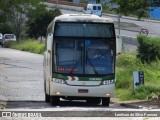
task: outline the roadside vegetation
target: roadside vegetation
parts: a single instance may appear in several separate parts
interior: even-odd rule
[[[4,109],[6,106],[2,103],[0,103],[0,109]]]
[[[148,59],[139,59],[141,58],[137,56],[146,52],[140,50],[142,49],[139,45],[138,51],[137,53],[131,54],[127,53],[123,53],[117,56],[116,69],[116,77],[115,92],[116,98],[123,101],[126,100],[144,100],[151,99],[152,97],[160,94],[160,59],[156,59],[149,62],[148,63]],[[27,51],[35,53],[43,54],[44,50],[44,45],[42,42],[35,40],[33,40],[29,39],[31,40],[26,40],[16,43],[18,42],[14,42],[7,44],[7,48],[8,47],[24,51]],[[144,85],[142,85],[138,86],[136,90],[133,89],[133,71],[143,71],[144,73]],[[148,40],[145,39],[155,39],[160,42],[160,40],[155,38],[150,38],[142,36],[139,36],[139,42],[144,41],[148,44]],[[155,44],[153,43],[155,42],[149,42],[149,47],[145,46],[145,51],[152,50],[150,46],[152,46],[151,43]],[[148,58],[146,53],[146,58]],[[151,53],[147,55],[149,56]],[[142,46],[144,45],[139,44]],[[158,41],[157,44],[158,46]],[[156,49],[159,49],[160,47],[159,48]]]
[[[7,47],[23,51],[27,51],[33,53],[43,54],[44,52],[44,43],[41,42],[35,39],[27,39],[29,40],[24,40],[17,42],[9,42],[5,44],[5,47]]]
[[[116,72],[116,82],[115,86],[116,90],[115,91],[116,97],[120,99],[121,100],[133,100],[137,99],[144,100],[149,99],[156,95],[160,94],[160,60],[155,61],[148,64],[149,63],[142,63],[140,59],[136,57],[136,54],[122,54],[117,57]],[[133,85],[133,71],[143,71],[144,73],[144,85],[140,85],[134,92]]]
[[[149,99],[156,96],[160,95],[160,38],[154,37],[139,36],[137,37],[139,45],[138,48],[137,53],[133,54],[121,54],[121,55],[117,57],[116,74],[117,79],[116,86],[116,96],[122,100],[140,99],[142,100]],[[141,85],[136,88],[138,89],[133,90],[133,71],[143,71],[144,73],[144,85]]]

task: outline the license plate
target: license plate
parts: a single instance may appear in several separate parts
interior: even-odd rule
[[[78,89],[78,93],[88,93],[88,89]]]

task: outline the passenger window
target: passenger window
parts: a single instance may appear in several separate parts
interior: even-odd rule
[[[102,7],[98,6],[98,10],[101,10],[101,8]]]
[[[96,10],[96,6],[93,6],[93,10]]]

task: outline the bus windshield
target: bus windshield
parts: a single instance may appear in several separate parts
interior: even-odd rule
[[[69,25],[67,24],[63,26],[59,25],[55,32],[54,43],[54,53],[56,57],[54,59],[53,71],[57,72],[58,73],[62,73],[71,75],[72,74],[77,75],[75,74],[81,75],[79,74],[86,75],[100,75],[113,74],[114,72],[114,61],[113,48],[114,44],[112,40],[107,38],[113,38],[113,30],[111,29],[111,25],[103,24],[104,25],[101,29],[101,32],[100,30],[101,24],[99,27],[97,23],[94,27],[94,24],[84,24],[86,25],[78,23],[80,24],[73,25],[75,24],[72,24],[69,28]],[[90,29],[90,32],[86,33],[87,28],[88,30]],[[64,27],[64,32],[62,32],[62,28],[60,27]],[[89,26],[91,28],[88,28],[85,26]]]
[[[114,36],[114,28],[113,24],[109,23],[107,24],[101,23],[97,24],[99,23],[68,23],[70,22],[66,23],[60,22],[61,23],[57,23],[55,28],[55,32],[54,36],[65,37],[69,37],[67,36],[74,37],[98,37],[103,38],[101,37],[108,38],[113,38]]]

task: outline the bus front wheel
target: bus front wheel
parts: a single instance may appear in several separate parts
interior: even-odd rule
[[[51,96],[50,99],[51,105],[56,106],[54,105],[58,105],[60,101],[60,97],[55,96]]]
[[[110,102],[110,98],[102,98],[102,106],[109,106]]]

